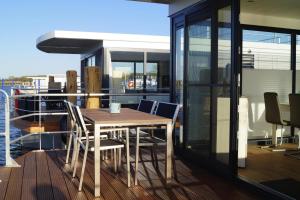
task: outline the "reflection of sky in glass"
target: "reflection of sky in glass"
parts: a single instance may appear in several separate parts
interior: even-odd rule
[[[271,32],[256,31],[248,30],[244,30],[243,33],[243,39],[244,41],[255,42],[271,43],[284,44],[289,44],[291,40],[290,34],[279,33]]]
[[[134,63],[130,62],[112,62],[112,64],[113,70],[120,71],[127,73],[133,73],[134,71]]]
[[[147,69],[146,73],[157,73],[157,63],[147,63]]]

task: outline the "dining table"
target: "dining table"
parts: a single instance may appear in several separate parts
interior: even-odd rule
[[[172,174],[172,153],[173,149],[172,134],[172,119],[146,113],[132,109],[128,108],[121,108],[120,113],[110,113],[108,109],[81,109],[82,114],[84,118],[90,122],[94,127],[94,183],[94,197],[100,197],[100,134],[100,130],[110,127],[127,127],[132,128],[150,126],[166,126],[165,165],[165,182],[166,184],[170,183]]]

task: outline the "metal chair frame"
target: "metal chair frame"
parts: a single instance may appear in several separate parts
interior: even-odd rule
[[[82,186],[85,170],[88,151],[94,151],[94,148],[91,146],[90,148],[90,140],[89,136],[90,132],[87,128],[82,115],[79,107],[77,106],[73,106],[72,108],[74,112],[77,124],[78,123],[79,128],[78,135],[76,138],[77,146],[75,154],[75,162],[73,172],[73,178],[75,177],[77,168],[80,149],[80,147],[84,150],[84,154],[83,161],[80,178],[79,186],[78,190],[80,191],[82,190]],[[102,151],[112,149],[114,150],[114,163],[115,171],[117,171],[117,160],[116,151],[118,148],[119,152],[119,162],[121,159],[121,148],[124,148],[124,144],[123,142],[112,139],[105,139],[100,141],[103,143],[100,147],[100,151]],[[130,174],[129,157],[130,159],[129,150],[129,141],[128,137],[129,133],[129,129],[127,128],[108,128],[106,129],[102,129],[101,128],[100,133],[114,132],[121,131],[125,131],[127,137],[126,144],[126,156],[127,172],[128,188],[130,185]],[[82,140],[82,136],[85,136],[86,140]]]

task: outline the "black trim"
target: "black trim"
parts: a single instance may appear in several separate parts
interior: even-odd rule
[[[240,44],[240,24],[239,20],[240,8],[240,0],[232,0],[231,9],[231,21],[232,25],[231,36],[231,81],[230,95],[231,97],[230,106],[230,147],[229,162],[230,168],[234,177],[238,174],[238,169],[237,165],[238,157],[237,141],[238,121],[238,110],[237,112],[238,104],[238,95],[237,90],[238,92],[237,84],[238,80],[238,71],[240,64],[239,46]]]
[[[240,25],[241,29],[251,30],[258,31],[272,32],[283,33],[292,34],[290,33],[300,34],[300,30],[292,29],[282,28],[274,27],[262,26],[254,25],[242,24]]]

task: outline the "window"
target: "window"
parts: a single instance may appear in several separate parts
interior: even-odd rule
[[[266,69],[286,70],[290,70],[290,64],[291,58],[290,54],[291,50],[291,38],[290,34],[279,33],[273,32],[257,31],[249,30],[243,30],[243,56],[242,64],[243,68]]]

